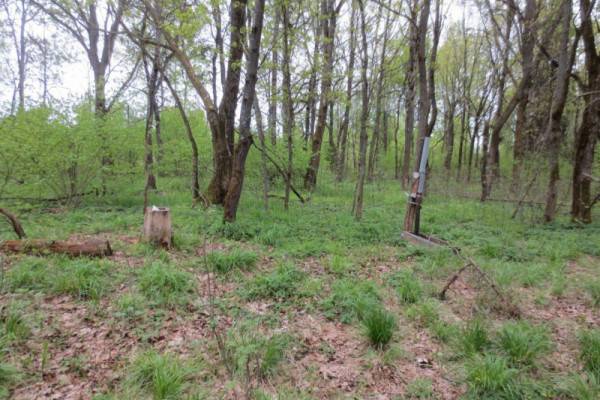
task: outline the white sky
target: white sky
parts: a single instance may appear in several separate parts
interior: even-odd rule
[[[52,98],[58,101],[58,106],[72,106],[84,97],[86,93],[90,93],[93,86],[93,76],[86,55],[78,42],[66,34],[60,36],[66,41],[62,43],[73,58],[73,62],[64,62],[58,72],[58,80],[53,81],[49,89]],[[112,94],[127,72],[122,66],[117,65],[125,58],[118,46],[112,61],[113,71],[108,83],[107,94]],[[9,42],[0,47],[0,58],[9,61],[0,68],[0,74],[13,74],[16,69],[16,56],[13,45]],[[461,19],[463,12],[463,0],[447,0],[443,8],[446,12],[445,27]],[[5,110],[9,109],[13,90],[8,77],[0,79],[0,102]],[[41,97],[42,88],[36,77],[29,74],[27,81],[27,91],[32,98]],[[49,31],[55,29],[51,26],[41,24],[35,21],[30,21],[27,27],[35,34],[40,35],[44,30]],[[478,20],[477,12],[467,8],[467,12],[470,16],[467,21]]]

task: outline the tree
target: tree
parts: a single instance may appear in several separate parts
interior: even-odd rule
[[[312,191],[316,186],[320,160],[321,147],[326,124],[327,111],[330,101],[334,58],[333,55],[337,16],[343,3],[343,0],[335,7],[335,0],[321,0],[321,29],[323,40],[322,50],[323,56],[323,65],[321,81],[320,97],[315,130],[312,136],[311,153],[308,167],[304,179],[304,185],[307,190]]]
[[[363,0],[358,0],[360,21],[361,41],[361,88],[360,139],[358,169],[358,174],[353,205],[353,213],[356,220],[361,220],[363,212],[364,185],[366,176],[367,148],[368,143],[367,122],[369,112],[368,107],[368,80],[367,76],[368,64],[368,54],[366,30],[366,21]]]
[[[579,80],[583,95],[584,105],[580,124],[575,137],[575,152],[572,183],[572,196],[571,215],[574,220],[590,224],[592,219],[591,209],[594,203],[591,190],[593,165],[594,161],[595,148],[600,132],[600,56],[595,40],[592,16],[596,0],[580,0],[581,25],[580,30],[584,47],[586,80]]]

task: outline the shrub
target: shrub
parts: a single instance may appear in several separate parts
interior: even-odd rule
[[[141,269],[138,282],[141,293],[151,302],[155,304],[171,306],[187,303],[189,294],[193,293],[194,287],[194,278],[188,273],[179,270],[172,266],[163,264],[158,262],[155,262]]]
[[[381,307],[374,307],[367,310],[362,321],[365,331],[365,333],[373,347],[380,350],[384,348],[390,341],[396,328],[396,321],[392,314]]]
[[[374,305],[378,304],[380,298],[375,286],[371,281],[361,281],[349,279],[341,279],[336,281],[332,284],[331,293],[322,303],[326,316],[331,317],[337,316],[344,323],[349,323],[356,319],[360,319],[366,309]]]
[[[580,354],[580,359],[582,362],[585,370],[595,376],[597,381],[600,381],[600,329],[594,329],[592,330],[583,331],[579,336]]]
[[[547,332],[544,327],[531,325],[523,321],[511,322],[504,325],[498,334],[498,347],[505,353],[512,365],[532,365],[537,358],[551,349],[551,343]]]
[[[305,274],[293,265],[289,264],[282,264],[273,271],[265,275],[261,275],[256,277],[248,283],[245,294],[248,299],[264,298],[281,299],[288,299],[298,294],[297,290],[299,285],[305,278]]]
[[[229,253],[219,252],[213,252],[208,255],[208,262],[216,272],[225,273],[235,270],[249,270],[254,266],[258,258],[256,254],[252,252],[243,251],[238,249],[235,249]]]

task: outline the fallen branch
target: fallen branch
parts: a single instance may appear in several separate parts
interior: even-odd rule
[[[476,264],[472,258],[461,257],[458,253],[457,255],[467,261],[466,264],[454,274],[450,278],[438,295],[441,301],[445,299],[447,290],[454,284],[462,273],[468,269],[474,270],[480,277],[494,292],[505,306],[511,316],[515,317],[519,317],[521,313],[520,309],[509,299],[505,296],[503,294],[492,279]]]
[[[102,257],[111,256],[113,253],[109,242],[101,240],[91,240],[80,242],[58,241],[38,239],[36,240],[8,240],[0,243],[0,252],[11,253],[21,253],[38,255],[55,254],[65,254],[72,257],[86,256],[89,257]]]
[[[288,182],[293,193],[297,196],[301,203],[306,203],[306,201],[302,196],[294,187],[289,180],[287,175],[285,172],[267,152],[266,150],[257,145],[256,145],[253,140],[252,143],[260,152],[264,154],[267,158],[275,167],[282,177],[287,184]]]
[[[8,211],[8,210],[1,208],[0,209],[0,214],[4,215],[9,221],[12,226],[13,229],[18,238],[21,239],[26,238],[27,236],[20,222],[16,216]]]

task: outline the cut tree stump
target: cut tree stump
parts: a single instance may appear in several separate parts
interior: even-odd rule
[[[144,240],[154,245],[169,249],[173,246],[173,238],[171,216],[169,208],[152,206],[153,207],[147,207],[144,216],[144,225],[143,232]]]
[[[0,252],[11,253],[21,253],[38,255],[55,254],[65,254],[74,257],[84,256],[91,257],[103,257],[110,256],[113,254],[109,241],[99,240],[89,240],[81,242],[63,241],[55,241],[49,240],[38,239],[34,240],[8,240],[0,243]]]

